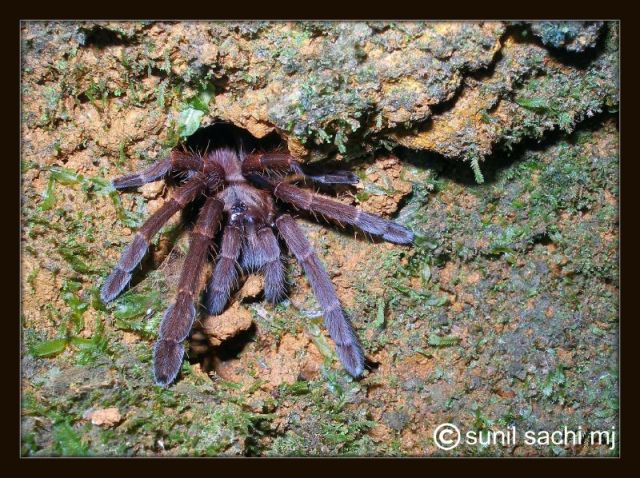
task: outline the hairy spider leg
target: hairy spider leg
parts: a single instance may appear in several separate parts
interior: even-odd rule
[[[250,175],[254,173],[271,172],[269,171],[290,173],[291,172],[304,178],[323,184],[348,184],[353,185],[359,182],[358,177],[353,173],[349,171],[334,171],[330,173],[322,174],[311,174],[305,171],[303,166],[290,154],[282,153],[254,153],[245,157],[242,164],[242,168],[243,174]]]
[[[204,163],[201,157],[195,155],[177,152],[173,152],[167,157],[152,164],[148,167],[140,171],[114,179],[112,183],[116,189],[123,189],[136,187],[159,180],[172,171],[199,171],[204,169]]]
[[[265,261],[258,239],[257,230],[264,227],[264,224],[260,223],[256,216],[252,215],[249,209],[244,216],[243,241],[240,259],[240,265],[243,271],[250,272],[254,272],[263,265]]]
[[[166,222],[177,212],[182,209],[207,187],[216,188],[222,184],[221,176],[213,174],[208,176],[198,173],[177,189],[171,198],[167,201],[151,216],[145,222],[136,233],[133,240],[124,250],[117,265],[102,286],[100,293],[101,300],[106,303],[111,301],[120,294],[130,281],[133,271],[141,261],[147,252],[150,241]]]
[[[193,324],[196,313],[194,302],[199,293],[199,286],[201,274],[214,236],[220,224],[223,212],[224,205],[222,201],[215,197],[209,197],[200,211],[196,224],[190,235],[190,245],[180,277],[177,296],[173,304],[168,307],[161,323],[159,337],[154,348],[154,372],[156,384],[165,386],[171,383],[177,375],[180,369],[184,352],[183,342],[187,337]]]
[[[280,256],[280,248],[277,239],[269,225],[255,220],[249,212],[245,221],[245,241],[243,245],[241,265],[247,270],[252,271],[260,270],[264,277],[264,286],[265,298],[270,302],[275,303],[281,298],[285,290],[285,283],[284,268]]]
[[[284,153],[255,153],[246,156],[243,160],[242,165],[242,171],[244,175],[261,172],[267,172],[270,170],[281,172],[292,172],[302,174],[302,170],[300,164],[290,154]]]
[[[231,218],[225,228],[223,232],[221,248],[211,277],[206,289],[205,298],[205,306],[209,314],[214,315],[220,314],[224,308],[237,281],[238,273],[237,263],[242,247],[242,228],[241,219],[242,213],[236,213],[240,215]]]
[[[262,264],[260,265],[264,278],[264,293],[266,300],[272,303],[278,302],[284,294],[285,290],[285,273],[281,257],[280,247],[277,239],[271,228],[267,225],[257,231],[257,242],[256,249],[261,251]]]
[[[357,377],[362,375],[364,368],[364,354],[356,334],[349,320],[344,313],[333,285],[326,271],[303,232],[292,217],[286,213],[276,218],[276,225],[287,246],[302,266],[317,300],[323,311],[325,326],[336,345],[336,350],[339,358],[344,367],[352,376]]]
[[[356,226],[363,231],[382,238],[387,241],[399,244],[412,244],[414,237],[413,233],[405,227],[394,222],[363,211],[350,205],[346,205],[322,195],[300,188],[283,181],[270,182],[275,197],[283,201],[291,204],[301,209],[325,216],[336,221]]]

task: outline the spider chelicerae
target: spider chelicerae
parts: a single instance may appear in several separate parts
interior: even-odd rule
[[[260,272],[264,277],[264,297],[273,304],[284,298],[286,281],[278,236],[301,265],[323,313],[325,326],[334,342],[337,354],[344,368],[354,377],[362,376],[365,364],[364,353],[349,319],[343,310],[329,276],[313,248],[288,210],[302,210],[338,223],[353,226],[366,233],[396,244],[412,244],[413,232],[395,222],[370,214],[321,194],[300,187],[295,183],[328,185],[357,183],[359,178],[350,172],[340,171],[324,174],[313,173],[286,152],[259,152],[247,149],[248,143],[236,135],[235,145],[210,148],[204,153],[174,151],[167,157],[136,173],[115,179],[112,183],[116,189],[134,188],[173,175],[178,177],[178,184],[172,196],[140,227],[101,289],[101,300],[106,303],[113,300],[127,287],[134,271],[147,252],[151,239],[173,215],[204,195],[204,200],[190,235],[189,249],[180,276],[177,295],[164,314],[153,355],[155,382],[166,387],[174,381],[181,367],[184,354],[183,342],[188,337],[196,316],[200,293],[200,276],[221,230],[219,244],[214,268],[205,290],[204,305],[210,315],[219,315],[224,309],[241,273]]]

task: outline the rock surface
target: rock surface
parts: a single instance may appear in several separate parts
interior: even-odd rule
[[[22,399],[22,454],[29,456],[341,455],[588,456],[618,455],[618,446],[520,445],[513,447],[464,444],[450,452],[438,449],[431,438],[437,425],[453,420],[462,430],[486,430],[517,426],[518,430],[619,429],[618,364],[618,22],[22,22]],[[362,339],[369,363],[364,379],[356,382],[340,369],[316,302],[299,267],[287,258],[288,299],[274,307],[263,302],[259,278],[249,280],[221,317],[199,314],[178,384],[164,390],[153,385],[151,370],[152,345],[163,313],[174,293],[189,241],[184,231],[189,214],[174,217],[155,241],[128,291],[107,307],[99,302],[97,289],[144,218],[161,205],[170,190],[160,182],[131,192],[115,193],[108,181],[157,159],[205,125],[224,119],[261,137],[279,134],[290,150],[305,161],[335,161],[359,175],[359,186],[336,191],[338,200],[407,224],[418,236],[412,249],[371,241],[319,222],[302,221]]]
[[[510,147],[525,138],[540,138],[543,133],[556,128],[571,132],[580,121],[602,111],[617,108],[618,27],[616,22],[535,22],[531,25],[491,22],[471,23],[369,22],[271,23],[267,22],[221,23],[153,23],[148,24],[92,23],[30,24],[24,36],[26,95],[47,95],[47,104],[26,104],[26,122],[65,122],[66,142],[96,142],[99,147],[112,148],[126,130],[129,143],[144,145],[149,134],[167,135],[172,128],[185,134],[212,120],[229,120],[260,138],[275,130],[287,139],[289,148],[296,155],[313,158],[334,154],[351,157],[394,144],[436,152],[448,158],[479,161],[493,152],[497,144]],[[141,106],[103,120],[105,136],[89,126],[85,120],[114,103]],[[543,48],[543,44],[577,53],[587,49],[588,64]],[[74,124],[82,130],[69,135]],[[87,110],[87,101],[97,106]],[[48,42],[51,37],[65,41]]]

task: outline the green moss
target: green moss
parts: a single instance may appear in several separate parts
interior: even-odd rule
[[[435,347],[448,347],[456,345],[460,342],[460,338],[453,336],[446,336],[430,335],[428,341],[428,345]]]
[[[54,356],[62,352],[66,347],[68,343],[66,339],[55,339],[51,340],[48,340],[40,343],[31,348],[31,354],[35,357],[49,357]]]
[[[539,112],[543,112],[549,109],[547,101],[543,98],[538,98],[534,97],[530,98],[520,97],[515,100],[517,104],[525,108],[530,110]]]
[[[566,377],[562,367],[558,366],[556,369],[547,374],[542,384],[541,392],[544,397],[559,403],[564,403],[566,391],[565,389],[566,383]]]
[[[81,274],[87,274],[92,272],[92,268],[82,259],[88,257],[89,251],[86,245],[77,243],[76,238],[71,238],[58,248],[59,254],[69,263],[73,270]]]
[[[117,328],[128,331],[135,332],[148,339],[156,337],[158,328],[163,311],[167,305],[167,297],[160,292],[163,288],[157,274],[153,274],[141,285],[144,287],[128,291],[113,302],[109,307],[112,311],[113,316],[115,320],[114,324]]]
[[[82,435],[68,423],[64,422],[54,426],[53,431],[53,449],[55,453],[62,456],[77,457],[88,456],[91,454],[87,443],[83,440]]]

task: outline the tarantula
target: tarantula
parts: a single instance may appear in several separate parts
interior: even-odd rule
[[[181,367],[184,354],[183,342],[188,336],[196,316],[196,304],[199,299],[199,279],[219,229],[222,230],[220,247],[212,274],[206,285],[204,304],[209,314],[216,315],[222,312],[237,281],[239,272],[261,272],[264,276],[264,297],[274,303],[282,299],[285,292],[285,276],[277,234],[302,266],[323,313],[325,326],[334,342],[339,359],[350,375],[360,377],[364,369],[364,354],[358,338],[339,301],[330,278],[313,248],[292,216],[275,203],[279,202],[344,224],[354,226],[367,233],[397,244],[412,244],[414,233],[400,225],[292,184],[296,181],[307,180],[322,184],[355,184],[359,181],[354,174],[342,171],[331,174],[311,174],[291,154],[279,152],[246,154],[244,147],[216,147],[205,154],[174,151],[167,157],[136,173],[115,179],[112,183],[116,189],[132,188],[162,179],[170,174],[180,173],[179,185],[171,197],[140,227],[131,243],[125,248],[117,265],[101,287],[100,297],[105,304],[117,297],[131,280],[133,272],[148,251],[150,241],[168,219],[201,195],[206,196],[190,235],[190,245],[179,280],[177,297],[164,313],[153,355],[155,383],[166,387],[174,381]]]

